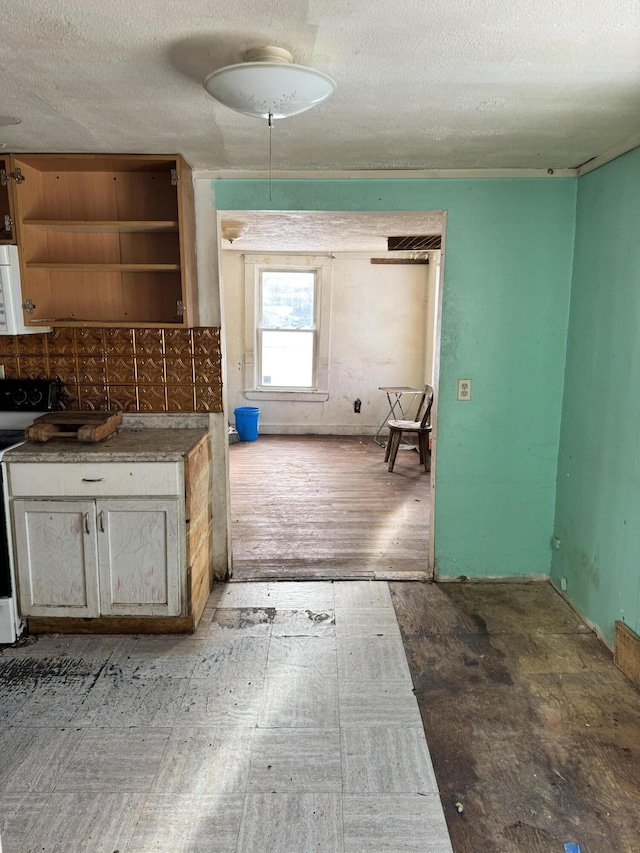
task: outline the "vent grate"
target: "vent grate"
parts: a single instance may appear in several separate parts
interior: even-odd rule
[[[387,247],[388,251],[421,251],[441,249],[441,235],[408,235],[404,236],[391,236],[387,238]]]

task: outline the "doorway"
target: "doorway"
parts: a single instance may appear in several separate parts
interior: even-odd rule
[[[228,418],[232,425],[235,406],[258,406],[261,411],[259,440],[230,446],[231,526],[234,579],[432,577],[432,512],[434,475],[420,467],[417,452],[400,453],[393,473],[388,473],[383,450],[372,439],[388,415],[388,402],[380,386],[405,385],[419,389],[428,381],[437,388],[440,302],[440,250],[389,252],[390,238],[402,234],[443,234],[444,213],[334,213],[266,211],[227,211],[218,218],[222,236],[227,222],[241,223],[242,238],[221,239],[221,280],[226,328]],[[269,264],[282,268],[322,267],[319,377],[326,376],[326,387],[320,380],[313,389],[269,389],[259,385],[265,378],[256,374],[259,308],[257,271]]]

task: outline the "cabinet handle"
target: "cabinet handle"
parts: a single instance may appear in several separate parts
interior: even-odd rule
[[[84,482],[99,482],[104,481],[105,477],[101,477],[97,478],[82,478],[83,483]]]
[[[99,526],[100,532],[104,533],[105,532],[104,523],[104,512],[102,509],[99,514]]]
[[[86,534],[90,534],[89,523],[89,513],[87,512],[85,513],[84,514],[84,525]]]

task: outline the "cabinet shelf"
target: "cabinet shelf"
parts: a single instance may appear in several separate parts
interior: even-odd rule
[[[100,221],[82,220],[25,219],[22,224],[44,231],[56,231],[74,233],[95,233],[178,232],[178,220],[104,220]]]
[[[171,155],[24,155],[11,155],[9,168],[20,171],[24,181],[10,185],[20,249],[22,303],[37,306],[37,317],[59,318],[55,324],[151,325],[186,326],[198,324],[193,187],[191,168],[179,157]],[[34,314],[25,315],[25,324],[34,325]]]
[[[25,264],[28,269],[58,270],[77,271],[104,272],[171,272],[180,271],[180,264],[120,263],[64,263],[36,262],[30,261]]]

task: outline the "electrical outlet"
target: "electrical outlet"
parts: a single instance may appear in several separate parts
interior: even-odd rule
[[[0,379],[4,379],[5,377],[5,369],[4,365],[0,365]]]
[[[466,401],[471,399],[471,379],[459,379],[457,387],[457,399],[460,401]]]

